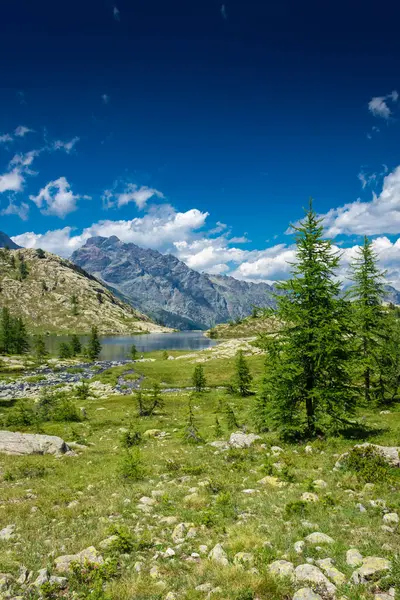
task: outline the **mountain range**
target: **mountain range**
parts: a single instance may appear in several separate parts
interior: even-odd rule
[[[73,262],[100,279],[108,286],[130,302],[136,308],[168,326],[180,329],[206,329],[218,324],[250,315],[253,306],[265,307],[274,305],[274,287],[265,283],[251,283],[237,280],[232,277],[200,273],[190,268],[171,254],[165,254],[149,249],[144,249],[132,243],[124,243],[115,236],[107,238],[103,237],[91,237],[83,247],[74,252],[71,258]]]

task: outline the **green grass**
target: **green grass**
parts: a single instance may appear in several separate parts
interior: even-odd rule
[[[67,441],[77,440],[88,445],[77,457],[15,457],[0,455],[0,528],[15,522],[17,536],[14,541],[0,542],[0,572],[17,573],[20,564],[34,570],[51,565],[52,557],[77,552],[91,545],[99,548],[100,541],[117,532],[118,542],[102,555],[118,560],[118,568],[99,575],[105,583],[105,594],[98,596],[89,595],[91,573],[76,576],[71,585],[82,595],[78,598],[163,600],[170,590],[181,600],[200,600],[206,597],[194,587],[208,582],[222,590],[212,598],[240,600],[290,600],[296,588],[289,582],[272,580],[268,573],[268,563],[283,558],[302,565],[306,557],[335,559],[337,568],[349,577],[353,571],[345,562],[346,549],[356,546],[364,556],[373,555],[392,558],[399,548],[400,535],[382,530],[382,510],[370,507],[369,499],[383,498],[391,511],[400,511],[399,474],[387,481],[383,480],[372,490],[365,490],[365,477],[374,478],[364,467],[359,477],[358,466],[333,472],[337,456],[353,447],[357,441],[338,437],[313,441],[313,454],[306,454],[304,445],[282,444],[273,433],[267,433],[252,449],[221,452],[205,443],[194,445],[183,442],[188,412],[189,393],[184,392],[164,395],[165,407],[150,418],[139,418],[134,396],[111,397],[106,400],[87,399],[78,404],[85,407],[88,419],[80,423],[48,422],[40,424],[41,432],[60,436]],[[215,440],[215,418],[217,414],[226,440],[230,434],[223,409],[227,401],[233,406],[238,422],[252,432],[251,410],[253,399],[228,396],[224,391],[214,389],[191,399],[195,423],[206,443]],[[189,385],[193,366],[186,361],[157,361],[153,363],[139,363],[124,366],[146,375],[146,386],[153,380],[175,386]],[[400,410],[396,406],[388,416],[363,409],[366,423],[374,433],[369,441],[386,445],[400,445]],[[316,524],[315,529],[333,537],[336,543],[321,551],[308,545],[302,557],[296,554],[293,545],[312,531],[301,523],[305,519]],[[216,566],[204,556],[196,563],[186,559],[204,543],[210,551],[217,542],[222,544],[231,564],[227,567]],[[211,386],[217,386],[229,379],[233,368],[233,360],[216,360],[203,365]],[[187,538],[178,548],[170,536],[175,526],[161,523],[161,517],[173,517],[180,523],[193,523],[197,537]],[[125,448],[123,431],[143,432],[159,428],[169,434],[163,439],[145,438],[132,448]],[[233,558],[238,551],[252,553],[257,573],[234,565]],[[323,478],[328,488],[316,491],[320,499],[315,503],[303,503],[302,494],[313,489],[312,481]],[[338,597],[346,595],[349,600],[372,599],[370,592],[345,586],[338,593]],[[138,508],[139,499],[156,491],[156,503],[148,515]],[[277,477],[287,485],[281,488],[258,484],[267,473]],[[253,374],[261,373],[263,358],[249,358]],[[171,559],[153,557],[171,546],[177,555]],[[284,450],[278,458],[268,457],[270,447],[277,444]],[[97,377],[110,380],[125,371],[119,368]],[[153,579],[148,572],[153,565],[158,565],[161,577]],[[144,564],[140,576],[133,567],[138,560]],[[362,514],[355,505],[360,502],[368,509]],[[13,407],[4,405],[0,408],[5,414]],[[252,494],[243,493],[245,489],[259,490]],[[79,504],[68,507],[75,499]]]

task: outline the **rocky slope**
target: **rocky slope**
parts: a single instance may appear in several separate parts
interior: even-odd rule
[[[30,331],[65,333],[88,333],[92,325],[96,325],[101,334],[126,334],[147,331],[161,332],[165,329],[155,324],[147,317],[118,298],[98,280],[70,262],[51,254],[26,249],[10,250],[2,249],[0,253],[0,307],[8,306],[12,314],[23,317]]]
[[[269,306],[273,304],[273,287],[266,284],[247,283],[223,276],[212,276],[196,272],[172,255],[164,255],[154,250],[141,248],[132,243],[126,244],[113,235],[111,238],[97,237],[89,239],[83,247],[73,253],[71,260],[115,289],[139,309],[170,326],[185,329],[205,329],[219,323],[249,315],[253,305],[262,306]]]

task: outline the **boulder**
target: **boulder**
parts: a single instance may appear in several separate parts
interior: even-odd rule
[[[330,544],[334,543],[334,539],[329,536],[323,533],[319,532],[314,532],[310,534],[305,538],[305,541],[311,544],[317,545],[320,544]]]
[[[317,561],[317,564],[322,570],[329,579],[339,586],[343,585],[346,581],[346,576],[335,567],[331,558],[326,558]]]
[[[301,588],[301,589],[297,591],[294,595],[292,600],[322,600],[322,597],[314,592],[311,588]]]
[[[76,554],[72,555],[67,555],[61,556],[55,559],[55,567],[57,571],[62,573],[66,573],[70,570],[73,563],[79,563],[83,565],[86,563],[89,563],[96,566],[102,565],[104,561],[103,557],[96,551],[98,550],[92,546]]]
[[[346,562],[349,566],[353,567],[357,567],[361,566],[363,562],[363,558],[361,554],[358,550],[353,548],[354,549],[349,549],[346,553]]]
[[[228,561],[227,555],[220,544],[217,544],[210,552],[208,556],[208,558],[214,562],[219,564],[223,566],[227,566],[229,564]]]
[[[268,570],[272,575],[279,577],[287,577],[293,580],[295,569],[294,571],[294,566],[292,563],[285,560],[277,560],[269,565]]]
[[[0,530],[0,540],[2,540],[6,541],[11,540],[14,536],[15,528],[15,524],[11,524]]]
[[[295,570],[295,581],[298,583],[305,583],[314,584],[318,589],[322,589],[330,596],[334,596],[336,591],[336,587],[332,584],[319,568],[314,565],[308,564],[304,564],[298,566]]]
[[[371,557],[371,556],[363,559],[361,566],[353,572],[351,579],[354,584],[365,584],[368,580],[373,579],[377,576],[385,575],[386,572],[391,570],[391,562],[385,558],[379,557]]]
[[[255,441],[261,439],[258,435],[250,433],[251,434],[246,434],[242,432],[236,432],[231,434],[229,441],[229,445],[234,448],[247,448],[251,446]]]
[[[60,437],[54,436],[34,434],[25,434],[16,432],[4,431],[0,431],[0,453],[12,455],[28,455],[37,454],[42,455],[46,454],[61,455],[71,451],[70,447]]]

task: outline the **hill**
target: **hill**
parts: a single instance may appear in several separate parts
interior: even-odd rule
[[[90,238],[83,247],[73,253],[71,260],[118,291],[134,306],[170,326],[182,329],[205,329],[232,319],[242,318],[250,315],[253,305],[265,307],[274,305],[273,293],[275,288],[265,283],[258,284],[239,281],[231,277],[209,275],[195,271],[171,254],[164,255],[154,250],[141,248],[131,243],[123,243],[116,236],[107,238],[101,237]]]
[[[30,331],[65,333],[88,333],[92,325],[96,325],[101,334],[127,334],[154,331],[160,332],[166,329],[155,324],[147,317],[117,297],[99,281],[74,264],[50,253],[29,249],[20,249],[9,251],[3,248],[0,252],[0,308],[7,305],[13,314],[23,316]]]

